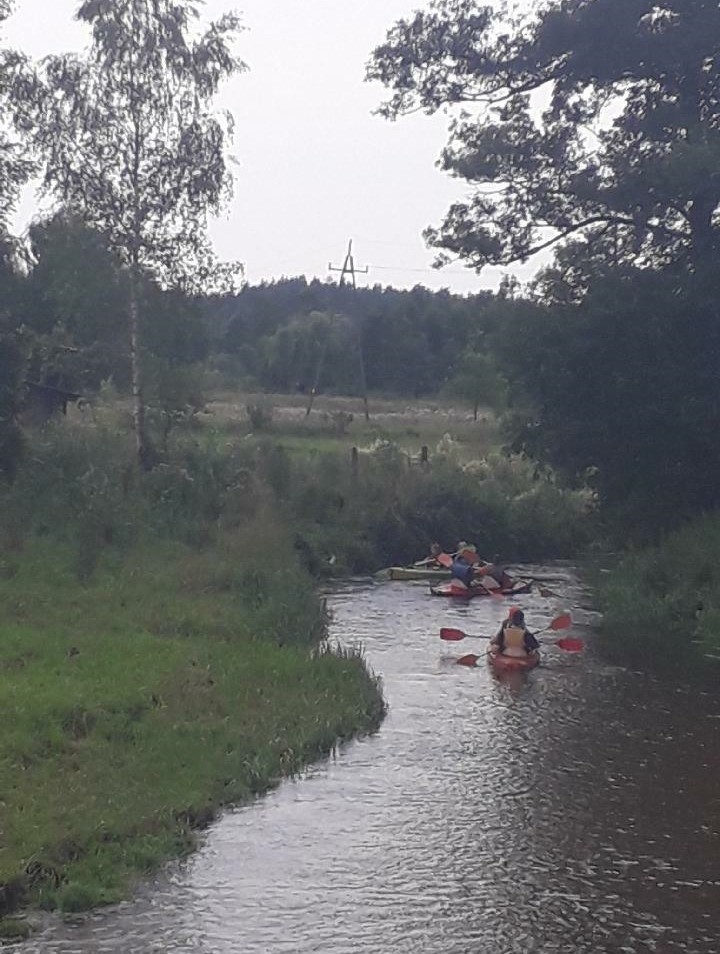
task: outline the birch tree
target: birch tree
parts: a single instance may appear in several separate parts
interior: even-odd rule
[[[0,121],[0,240],[5,241],[8,235],[9,221],[17,200],[21,188],[29,177],[33,169],[33,165],[21,140],[14,128],[15,124],[18,98],[23,95],[23,90],[30,81],[24,56],[20,53],[6,49],[0,49],[0,106],[2,110]],[[0,27],[11,14],[13,7],[11,0],[0,0]]]
[[[232,129],[232,117],[213,111],[213,101],[221,83],[245,67],[231,49],[241,24],[237,15],[229,13],[201,28],[198,0],[84,0],[76,16],[90,26],[92,38],[87,54],[49,57],[45,63],[42,92],[38,95],[34,138],[44,160],[44,187],[68,208],[104,234],[128,272],[127,326],[131,367],[134,428],[140,465],[152,466],[152,452],[146,432],[143,386],[140,308],[142,283],[148,276],[163,286],[194,290],[231,281],[234,267],[217,265],[207,237],[207,216],[218,213],[232,191],[226,152]]]
[[[18,294],[20,280],[17,265],[17,246],[10,234],[11,220],[21,189],[33,172],[33,164],[17,124],[18,116],[18,105],[33,87],[32,74],[22,53],[0,47],[0,479],[12,479],[22,450],[22,436],[17,422],[25,373],[24,351],[18,332],[19,319],[17,314]],[[11,0],[0,0],[0,29],[14,8]]]

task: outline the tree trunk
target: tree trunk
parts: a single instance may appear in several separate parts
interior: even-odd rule
[[[133,408],[133,418],[138,459],[141,467],[147,470],[152,467],[151,453],[146,431],[140,344],[138,291],[136,273],[132,268],[130,279],[129,302],[129,317],[131,380]]]

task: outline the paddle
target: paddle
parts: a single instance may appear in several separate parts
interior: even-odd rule
[[[447,641],[459,641],[465,638],[472,638],[491,639],[491,636],[476,634],[467,634],[458,629],[443,627],[440,632],[440,638]],[[537,637],[549,630],[556,631],[566,629],[572,625],[572,619],[570,613],[564,613],[552,620],[550,624],[533,635]],[[585,647],[581,639],[565,637],[553,641],[554,645],[567,652],[579,652]],[[474,665],[474,662],[469,661],[473,654],[469,654],[465,657],[461,657],[458,661],[459,664]]]
[[[440,631],[440,638],[447,641],[459,641],[465,638],[471,638],[490,639],[493,637],[482,634],[468,634],[461,630],[455,628],[443,627]],[[551,621],[550,624],[534,634],[536,637],[548,630],[556,631],[569,628],[572,624],[572,619],[570,613],[563,613]]]

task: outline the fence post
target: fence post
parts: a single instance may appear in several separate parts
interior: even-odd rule
[[[354,445],[351,449],[351,466],[352,476],[356,478],[358,474],[359,462],[359,457],[358,448]]]
[[[421,448],[420,460],[421,466],[425,467],[429,464],[429,459],[428,446],[424,444]]]

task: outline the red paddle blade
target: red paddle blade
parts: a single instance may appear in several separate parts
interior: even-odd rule
[[[570,613],[564,613],[557,617],[549,624],[548,628],[555,631],[569,628],[572,624],[572,618]]]
[[[466,654],[466,655],[459,657],[456,661],[458,665],[463,665],[472,667],[476,666],[477,662],[481,658],[477,655],[473,654]]]
[[[579,652],[583,650],[584,644],[582,640],[575,638],[560,638],[555,643],[558,647],[567,652]]]
[[[443,627],[440,631],[440,638],[447,641],[459,641],[465,638],[465,633],[458,629]]]
[[[448,568],[452,565],[452,557],[445,553],[441,553],[437,555],[436,560],[441,566]]]

